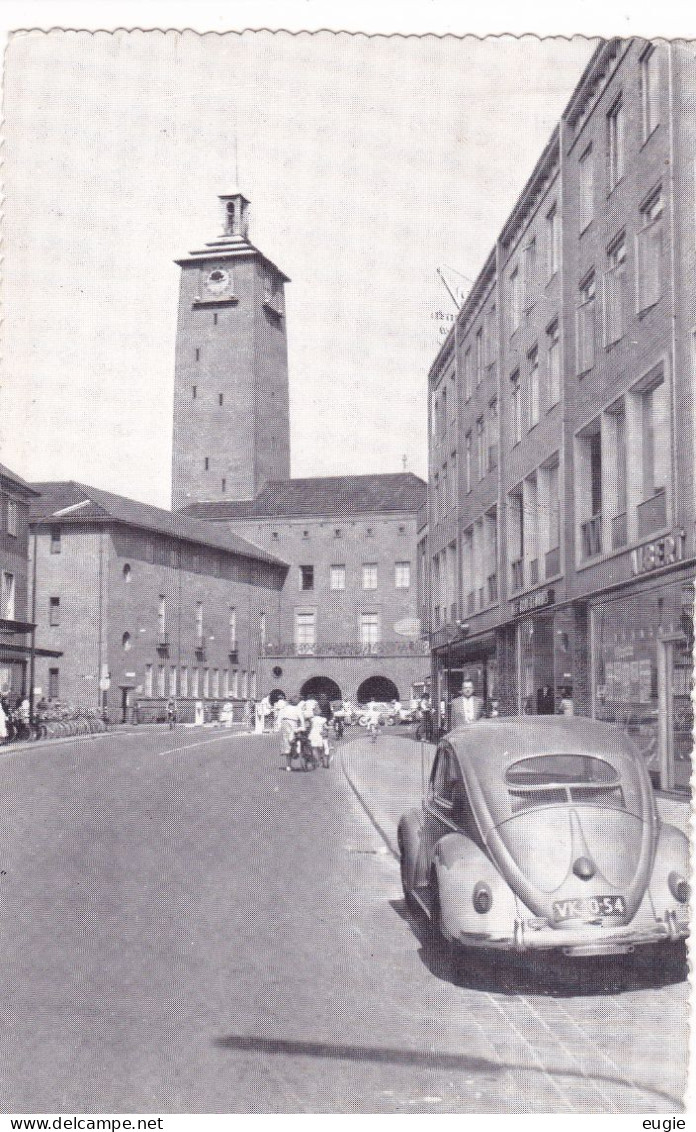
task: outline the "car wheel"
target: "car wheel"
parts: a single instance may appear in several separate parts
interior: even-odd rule
[[[401,833],[398,834],[398,842],[401,884],[405,902],[408,910],[416,917],[421,911],[420,906],[413,895],[408,885],[406,854]]]

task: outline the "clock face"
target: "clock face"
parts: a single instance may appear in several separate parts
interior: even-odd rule
[[[212,294],[217,295],[227,290],[230,284],[230,277],[228,272],[222,269],[218,268],[210,272],[206,279],[205,284],[206,290]]]

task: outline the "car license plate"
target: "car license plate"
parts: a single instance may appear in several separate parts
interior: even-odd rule
[[[571,919],[593,917],[621,916],[625,914],[626,908],[624,897],[617,895],[600,895],[591,897],[553,901],[553,912],[555,921],[562,921]]]

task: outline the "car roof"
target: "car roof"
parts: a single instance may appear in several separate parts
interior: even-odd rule
[[[603,759],[615,768],[626,785],[635,787],[639,795],[649,786],[645,766],[640,753],[632,741],[618,726],[584,718],[560,716],[521,716],[484,720],[455,729],[442,740],[453,748],[469,791],[472,802],[484,827],[498,824],[508,809],[506,788],[504,778],[506,769],[522,759],[557,754],[580,754]]]

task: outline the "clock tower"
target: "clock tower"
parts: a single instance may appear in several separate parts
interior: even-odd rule
[[[240,192],[221,196],[223,235],[176,262],[181,269],[174,384],[172,505],[175,510],[197,501],[254,499],[267,480],[290,478],[289,402],[284,287],[289,278],[248,241],[248,201]]]

